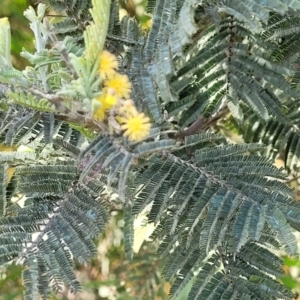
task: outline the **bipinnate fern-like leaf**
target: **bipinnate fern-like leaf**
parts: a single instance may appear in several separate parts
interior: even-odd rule
[[[23,162],[27,160],[30,161],[34,161],[36,158],[36,154],[33,152],[21,151],[15,152],[17,151],[10,151],[12,152],[7,152],[1,153],[0,159],[0,163],[14,163]]]
[[[66,141],[60,137],[56,137],[53,141],[54,145],[59,147],[63,149],[64,152],[70,153],[71,156],[75,158],[76,157],[80,154],[80,149],[75,145],[77,144],[70,143]],[[77,140],[76,138],[75,142],[77,142]],[[70,141],[73,142],[75,141],[73,140]],[[77,138],[76,136],[74,137]]]
[[[115,141],[109,136],[100,135],[90,143],[88,147],[81,152],[79,159],[83,170],[80,179],[83,183],[85,180],[89,181],[92,176],[97,176],[97,173],[103,171],[107,168],[109,169],[109,173],[107,176],[107,183],[110,188],[113,181],[118,177],[118,193],[120,198],[124,200],[125,196],[126,181],[130,167],[134,160],[144,155],[146,155],[152,152],[157,152],[172,148],[175,144],[175,140],[164,140],[142,143],[128,149],[119,142]]]
[[[91,15],[94,21],[89,25],[87,27],[84,33],[85,48],[85,56],[87,60],[92,63],[95,63],[97,58],[99,54],[103,49],[109,24],[110,1],[104,0],[91,0],[93,6],[90,10]]]
[[[264,20],[268,19],[270,11],[276,12],[280,14],[285,14],[290,8],[296,11],[300,9],[300,1],[291,1],[293,2],[285,1],[255,1],[249,0],[241,2],[237,2],[233,0],[227,0],[218,7],[218,12],[224,12],[235,17],[238,20],[246,23],[247,27],[254,32],[258,32],[261,28],[261,24],[258,20]],[[257,17],[250,21],[252,14]]]
[[[67,1],[63,0],[63,1],[47,0],[48,1],[43,1],[47,6],[53,10],[58,12],[62,12],[66,11],[70,13],[70,17],[76,18],[75,17],[75,15],[71,15],[71,13],[75,14],[80,15],[80,9],[85,9],[88,5],[88,1],[75,1],[77,0]]]
[[[67,285],[73,293],[80,290],[80,285],[76,278],[72,269],[74,258],[82,263],[86,262],[95,254],[96,250],[93,240],[104,227],[107,220],[107,213],[100,200],[95,200],[97,194],[90,189],[86,190],[85,186],[79,186],[77,181],[78,175],[78,169],[74,167],[72,161],[66,162],[58,161],[52,165],[38,165],[34,164],[30,167],[18,167],[16,172],[19,179],[17,191],[27,196],[25,207],[14,209],[12,216],[9,209],[7,216],[0,219],[0,237],[2,249],[0,259],[2,263],[13,259],[19,256],[19,260],[25,267],[23,278],[26,289],[23,299],[37,299],[39,294],[45,299],[50,295],[49,282],[55,290],[60,290],[63,283]]]
[[[279,158],[283,160],[288,171],[294,173],[299,170],[298,160],[299,154],[299,113],[298,109],[299,105],[299,97],[297,96],[293,99],[285,100],[283,104],[287,112],[286,116],[290,120],[287,122],[273,118],[266,123],[257,117],[256,113],[249,109],[243,106],[240,107],[245,117],[245,121],[243,125],[239,130],[246,142],[261,142],[268,145],[264,154],[272,159]],[[262,35],[263,40],[270,42],[276,46],[271,53],[272,58],[276,61],[295,66],[296,71],[292,78],[290,78],[292,88],[298,92],[299,80],[298,59],[299,53],[298,37],[299,33],[299,19],[296,15],[289,18],[278,13],[272,13],[267,24],[264,28]]]
[[[266,42],[260,33],[263,28],[263,24],[268,18],[270,12],[287,12],[289,8],[298,9],[299,1],[292,4],[280,1],[275,4],[270,1],[247,1],[236,5],[235,1],[215,2],[200,1],[188,0],[186,1],[152,1],[149,7],[153,7],[153,25],[144,43],[144,48],[138,44],[134,45],[125,50],[129,56],[128,64],[129,74],[133,81],[133,98],[138,103],[142,100],[142,107],[146,107],[156,122],[162,122],[162,107],[165,106],[168,112],[173,115],[178,111],[182,112],[180,125],[184,127],[192,123],[202,114],[207,117],[216,112],[223,102],[229,103],[229,108],[240,121],[243,119],[239,105],[239,99],[247,104],[263,119],[269,119],[272,115],[281,120],[285,119],[278,94],[283,91],[295,98],[297,93],[291,89],[284,76],[290,76],[294,75],[294,70],[275,62],[268,56],[273,45]],[[255,20],[248,21],[248,16],[256,15]],[[129,20],[120,25],[125,24],[129,24]],[[188,49],[189,44],[195,45]]]
[[[29,113],[23,116],[19,116],[19,118],[15,118],[16,122],[5,132],[5,144],[9,145],[18,144],[18,143],[23,136],[27,133],[38,123],[39,119],[39,113],[29,112],[27,112]]]
[[[261,299],[291,299],[294,295],[282,286],[279,282],[273,279],[271,275],[282,275],[283,273],[281,266],[282,261],[267,250],[258,246],[254,243],[248,243],[236,257],[220,251],[205,262],[197,262],[201,269],[195,279],[188,298],[189,300],[196,299]],[[264,264],[264,272],[260,271],[256,267],[262,253],[265,259],[260,262]],[[171,293],[174,292],[174,296],[178,294],[172,287]],[[174,286],[178,286],[179,282],[175,282]],[[268,290],[263,287],[268,285]],[[185,276],[185,272],[180,275]]]
[[[44,128],[44,139],[46,144],[50,143],[52,140],[52,136],[54,135],[55,121],[54,114],[52,113],[44,113],[43,112],[42,117]]]
[[[5,215],[5,211],[7,202],[6,197],[6,188],[8,184],[8,165],[6,164],[1,163],[0,166],[0,205],[0,214],[1,216]]]
[[[43,127],[40,123],[40,112],[35,112],[27,108],[15,105],[11,103],[10,109],[1,111],[0,139],[0,144],[6,144],[10,146],[19,144],[26,139],[28,140],[33,135],[37,136],[41,132],[43,131]],[[8,101],[5,97],[3,102]]]
[[[180,292],[186,283],[193,277],[191,272],[196,270],[205,260],[211,251],[219,251],[233,257],[240,255],[250,242],[254,242],[258,245],[266,246],[279,243],[291,255],[298,253],[297,244],[293,231],[299,228],[299,221],[295,218],[300,212],[300,206],[297,202],[293,202],[293,215],[287,207],[291,201],[292,192],[281,181],[269,179],[284,179],[282,173],[264,158],[250,153],[259,151],[263,146],[256,144],[246,145],[228,145],[205,147],[196,151],[194,157],[189,161],[185,161],[171,154],[160,156],[156,155],[149,160],[137,175],[133,185],[140,188],[132,204],[132,213],[139,214],[147,205],[152,203],[152,207],[148,215],[148,222],[159,223],[152,237],[162,240],[158,252],[164,256],[168,257],[165,267],[166,280],[170,280],[175,276],[178,287],[174,290],[176,295]],[[255,268],[249,267],[249,275],[247,283],[238,272],[232,274],[244,283],[240,286],[253,286],[248,293],[246,287],[244,292],[234,285],[230,287],[232,294],[248,297],[252,294],[257,283],[266,281],[271,289],[267,291],[261,291],[255,296],[264,295],[265,299],[271,299],[275,295],[291,295],[287,291],[271,278],[264,278],[263,274]],[[220,269],[220,264],[209,279],[206,275],[207,280],[200,284],[205,285],[209,283],[212,289],[217,289],[218,284],[222,285],[222,280],[217,270],[226,270],[227,266]],[[198,295],[203,295],[199,283],[194,283],[196,291],[192,290],[189,299],[203,299]],[[253,264],[259,267],[259,263],[254,259]],[[252,283],[249,278],[256,278]],[[233,268],[236,263],[230,263]],[[215,295],[212,299],[217,299]]]
[[[271,119],[266,123],[259,119],[255,113],[251,110],[242,106],[243,112],[245,116],[245,121],[243,125],[239,130],[242,135],[245,142],[259,142],[268,145],[262,153],[267,157],[273,159],[279,158],[283,160],[287,171],[294,174],[299,170],[298,159],[300,155],[299,148],[299,124],[300,126],[299,119],[298,100],[285,102],[285,105],[288,111],[287,116],[290,122],[281,122],[275,119]],[[232,118],[230,118],[228,123],[232,123]]]
[[[290,76],[293,74],[293,70],[272,62],[267,56],[272,46],[263,43],[262,39],[259,35],[255,36],[251,35],[252,41],[244,43],[248,31],[244,24],[237,21],[233,17],[223,18],[217,29],[210,28],[202,34],[203,43],[201,49],[178,72],[173,84],[173,90],[181,95],[177,107],[185,110],[181,117],[181,125],[186,126],[196,120],[200,115],[209,116],[213,113],[218,106],[225,101],[230,103],[229,107],[233,112],[239,109],[239,103],[235,99],[241,100],[253,109],[260,118],[266,120],[273,115],[278,119],[283,120],[284,116],[279,98],[275,95],[274,90],[282,91],[296,98],[296,91],[292,90],[283,75]],[[268,86],[262,84],[261,78],[268,81]],[[174,104],[170,104],[170,112],[174,111]],[[191,78],[186,82],[184,78]],[[243,117],[240,112],[239,119]],[[215,34],[211,34],[215,30]]]
[[[11,40],[10,25],[8,19],[9,18],[1,18],[0,21],[0,37],[1,35],[0,44],[0,57],[1,69],[5,69],[7,70],[12,69],[12,64],[10,54]]]
[[[145,41],[132,19],[126,17],[122,20],[120,29],[115,17],[110,18],[108,29],[115,40],[114,47],[120,50],[120,43],[128,41],[135,42],[128,48],[124,49],[129,58],[127,69],[133,81],[133,97],[136,102],[141,102],[148,108],[149,112],[157,122],[162,122],[161,107],[161,102],[165,103],[178,101],[177,107],[183,108],[182,104],[188,103],[189,108],[182,118],[181,125],[185,126],[197,119],[199,115],[203,114],[208,116],[216,110],[223,101],[231,102],[229,106],[233,112],[240,111],[236,98],[240,99],[252,107],[261,118],[269,118],[272,114],[278,118],[284,118],[280,108],[280,101],[273,91],[272,86],[292,94],[283,78],[282,74],[292,75],[292,71],[272,63],[265,54],[269,52],[269,44],[265,50],[258,35],[254,37],[253,32],[258,32],[262,27],[262,22],[267,20],[270,12],[284,13],[291,9],[299,9],[299,0],[289,4],[285,1],[255,1],[247,1],[236,5],[235,1],[214,2],[187,0],[185,1],[151,1],[148,6],[153,8],[153,25]],[[190,66],[199,65],[199,61],[192,58],[185,69],[194,71],[187,74],[180,66],[180,61],[176,57],[191,55],[184,50],[187,45],[199,41],[203,46],[196,56],[203,55],[203,61],[209,61],[209,57],[217,58],[197,70]],[[77,0],[67,5],[67,1],[63,1],[57,8],[59,12],[63,7],[75,19],[72,10],[76,13],[77,18],[87,5],[85,0],[80,6]],[[117,5],[115,0],[112,4],[111,14],[115,14]],[[257,77],[271,81],[268,88]],[[250,15],[255,15],[255,21],[248,21]],[[228,14],[222,21],[218,14]],[[240,68],[241,62],[246,66],[245,72]],[[136,29],[125,29],[129,24]],[[196,80],[191,77],[197,71]],[[211,62],[216,66],[211,68]],[[213,37],[212,30],[216,30]],[[167,40],[166,45],[161,44]]]
[[[53,106],[48,100],[44,99],[36,99],[38,98],[29,93],[25,96],[24,92],[14,93],[10,91],[6,93],[10,99],[16,103],[23,106],[23,107],[27,107],[33,109],[44,112],[51,112],[55,111]]]
[[[209,133],[204,133],[187,137],[184,144],[176,149],[172,143],[164,140],[133,145],[129,154],[117,152],[119,159],[116,165],[126,166],[129,155],[149,153],[151,149],[164,150],[164,155],[155,155],[143,161],[136,169],[137,173],[134,181],[128,186],[125,223],[125,234],[127,257],[131,257],[130,247],[133,240],[133,230],[132,223],[134,216],[143,210],[148,204],[153,204],[148,216],[149,221],[159,224],[154,234],[161,242],[159,252],[167,258],[164,273],[167,280],[175,279],[170,293],[175,297],[194,276],[194,272],[200,272],[190,293],[190,299],[205,297],[208,288],[214,300],[220,294],[223,300],[230,296],[272,299],[276,296],[291,298],[291,294],[268,275],[280,275],[280,260],[259,244],[265,247],[271,244],[277,247],[283,246],[288,253],[293,254],[297,252],[296,241],[293,234],[293,228],[300,230],[299,218],[300,210],[298,203],[291,201],[291,191],[280,180],[285,178],[280,171],[262,157],[250,154],[262,150],[260,144],[230,145],[226,144],[222,136]],[[54,164],[17,167],[16,175],[19,179],[17,191],[28,198],[23,208],[8,209],[7,216],[0,219],[1,239],[7,250],[0,256],[1,263],[7,262],[20,256],[20,260],[26,268],[22,276],[27,289],[24,295],[28,298],[38,294],[45,296],[50,292],[46,282],[50,281],[54,290],[59,290],[64,281],[74,293],[81,288],[72,271],[72,257],[84,263],[92,256],[95,250],[92,240],[104,225],[107,219],[105,209],[95,198],[103,188],[103,183],[98,188],[95,179],[91,179],[84,186],[77,182],[81,172],[72,161],[57,160]],[[83,160],[90,155],[93,162],[103,162],[111,156],[112,160],[116,154],[105,154],[105,150],[113,145],[112,140],[100,135],[82,154]],[[195,155],[187,160],[183,160],[169,152],[172,148],[175,152],[194,147]],[[220,254],[207,264],[208,254],[212,251]],[[108,179],[101,168],[98,172],[104,182]],[[59,138],[59,145],[68,148],[68,144]],[[267,291],[260,288],[262,282],[268,286]],[[213,265],[219,265],[211,269],[210,274],[204,272]],[[69,147],[75,157],[78,152]],[[122,178],[116,170],[115,178]],[[249,243],[253,243],[254,249],[250,248]],[[250,253],[243,253],[249,248]],[[230,265],[223,265],[229,261]]]
[[[23,144],[27,145],[33,142],[51,143],[53,138],[58,140],[61,139],[69,145],[69,149],[73,147],[73,154],[78,153],[79,149],[86,141],[88,136],[89,138],[93,137],[93,133],[89,136],[88,132],[82,126],[78,125],[77,126],[68,124],[64,122],[57,121],[52,110],[45,110],[39,105],[43,100],[38,101],[34,96],[34,105],[37,110],[42,111],[42,113],[32,111],[27,104],[20,106],[24,102],[16,104],[11,102],[11,107],[9,110],[1,112],[1,118],[2,122],[0,128],[0,144],[4,143],[8,145],[18,145]],[[40,150],[45,146],[40,145]],[[22,93],[22,98],[26,94]],[[27,99],[31,99],[29,95]],[[12,161],[14,158],[12,155]]]
[[[119,4],[117,0],[113,0],[111,1],[110,12],[110,16],[108,28],[108,32],[107,33],[111,35],[117,35],[121,32],[120,27],[119,7]]]
[[[76,172],[76,167],[71,165],[67,165],[61,164],[62,165],[46,166],[40,165],[32,167],[21,167],[17,169],[17,174],[22,177],[22,180],[19,180],[18,185],[19,191],[27,195],[33,195],[36,193],[40,193],[45,195],[53,193],[59,194],[62,193],[66,193],[69,185],[75,180]],[[36,182],[35,186],[33,189],[30,182]],[[55,177],[58,172],[60,176]]]
[[[91,17],[87,10],[91,7],[91,1],[85,0],[74,0],[70,1],[66,0],[61,1],[49,0],[42,0],[47,6],[50,9],[57,12],[60,17],[66,15],[58,22],[54,22],[54,30],[58,37],[62,39],[66,36],[70,36],[76,41],[82,41],[83,37],[83,32],[91,19]]]
[[[272,53],[274,60],[279,62],[288,61],[292,63],[296,61],[299,55],[299,42],[298,44],[299,30],[300,30],[299,25],[300,20],[297,15],[287,18],[287,15],[278,14],[272,14],[269,19],[268,22],[264,28],[263,35],[264,39],[271,42],[276,44],[277,46]]]

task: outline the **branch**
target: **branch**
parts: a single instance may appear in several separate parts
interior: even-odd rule
[[[215,116],[209,119],[210,118],[205,118],[201,116],[189,127],[182,132],[180,132],[173,137],[176,139],[183,139],[187,136],[193,135],[197,133],[202,130],[206,131],[207,129],[211,127],[221,118],[228,113],[229,110],[226,104]]]
[[[55,119],[62,121],[68,122],[69,123],[73,123],[87,127],[92,129],[98,132],[105,132],[107,129],[103,126],[102,126],[97,122],[88,116],[87,115],[78,113],[76,110],[72,110],[67,107],[63,104],[63,99],[53,94],[49,94],[33,88],[29,88],[28,91],[37,96],[46,99],[50,102],[53,103],[57,111],[54,114]]]
[[[203,127],[207,121],[208,119],[201,116],[200,118],[195,121],[192,125],[182,132],[179,133],[175,135],[175,138],[178,139],[184,139],[184,137],[191,135],[193,135],[200,131]]]
[[[61,103],[63,103],[63,99],[53,94],[45,93],[39,90],[33,88],[29,88],[28,91],[37,96],[48,100],[49,102],[53,103],[55,107],[60,113],[67,114],[71,112],[71,110],[66,107]]]

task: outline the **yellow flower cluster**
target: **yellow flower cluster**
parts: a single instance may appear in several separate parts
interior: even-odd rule
[[[111,77],[116,73],[116,69],[118,69],[118,62],[115,56],[109,52],[105,50],[101,53],[100,57],[100,61],[98,69],[99,73],[99,75],[101,78],[102,79],[110,78]]]
[[[126,75],[121,74],[117,72],[118,66],[117,58],[111,53],[105,50],[100,55],[100,61],[98,69],[98,73],[102,81],[102,94],[96,100],[98,104],[93,116],[96,121],[100,122],[104,122],[107,120],[117,133],[122,131],[124,136],[128,138],[131,141],[140,141],[148,136],[151,128],[150,119],[142,113],[138,112],[133,102],[130,98],[131,88],[131,83]]]

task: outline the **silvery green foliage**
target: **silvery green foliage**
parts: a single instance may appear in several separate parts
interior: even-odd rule
[[[284,249],[289,255],[296,255],[298,250],[294,232],[300,230],[300,204],[293,200],[293,191],[286,186],[284,173],[273,166],[270,160],[287,145],[287,163],[290,167],[299,155],[297,124],[298,118],[298,46],[300,1],[269,0],[228,1],[174,0],[148,1],[148,9],[152,14],[152,28],[146,34],[134,18],[118,19],[118,0],[111,1],[110,16],[106,47],[117,55],[120,61],[120,71],[129,75],[133,85],[132,97],[137,107],[151,118],[153,124],[149,138],[139,143],[130,143],[122,137],[96,132],[93,127],[83,126],[89,107],[74,107],[82,98],[97,94],[98,80],[89,82],[91,72],[96,72],[95,66],[88,66],[80,81],[73,80],[72,60],[85,52],[81,35],[91,19],[88,9],[90,1],[67,0],[57,1],[44,0],[46,4],[58,13],[65,13],[65,20],[50,29],[42,21],[43,11],[28,10],[26,14],[31,22],[37,43],[36,53],[21,52],[33,66],[21,72],[9,65],[6,42],[0,41],[0,79],[1,83],[0,118],[0,143],[8,145],[25,145],[31,148],[31,152],[0,152],[0,264],[14,260],[24,266],[23,281],[26,288],[24,299],[48,298],[51,288],[58,292],[64,284],[74,293],[81,289],[73,270],[74,260],[86,264],[96,253],[94,240],[104,229],[109,217],[110,202],[104,202],[101,194],[107,187],[119,194],[119,202],[124,210],[124,246],[127,258],[132,258],[133,224],[135,217],[149,207],[148,221],[157,225],[152,237],[159,245],[156,256],[165,258],[163,272],[165,279],[171,282],[171,296],[175,299],[189,282],[194,282],[187,299],[292,299],[294,295],[275,279],[283,274],[282,261],[270,248]],[[204,130],[208,122],[225,109],[230,111],[236,125],[246,121],[245,139],[259,143],[231,145],[223,135]],[[63,108],[47,94],[65,97],[69,100]],[[17,197],[27,197],[23,207],[14,202]],[[257,127],[264,133],[259,139],[254,134]],[[52,47],[49,38],[58,38]],[[74,68],[84,70],[79,63]],[[267,152],[261,142],[268,144]],[[149,294],[151,300],[156,296]]]

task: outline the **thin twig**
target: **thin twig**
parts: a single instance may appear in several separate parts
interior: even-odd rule
[[[46,99],[53,104],[54,104],[55,108],[61,113],[66,114],[70,113],[70,111],[72,111],[62,104],[63,103],[63,99],[53,94],[45,93],[39,90],[33,88],[29,88],[28,91],[37,96],[42,98]]]
[[[206,130],[212,126],[215,123],[229,111],[227,106],[224,106],[215,116],[209,119],[210,118],[205,118],[201,116],[193,123],[188,128],[181,132],[180,132],[174,136],[176,140],[177,139],[183,139],[187,136],[193,135],[197,133],[201,130]]]
[[[207,121],[207,118],[205,118],[202,116],[200,116],[192,125],[182,132],[180,132],[177,134],[175,136],[176,139],[184,139],[184,137],[196,134],[198,132],[202,129],[204,125]]]

